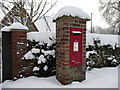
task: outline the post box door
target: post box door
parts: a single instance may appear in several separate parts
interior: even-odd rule
[[[71,27],[70,30],[70,66],[74,66],[82,64],[82,28],[77,28]]]

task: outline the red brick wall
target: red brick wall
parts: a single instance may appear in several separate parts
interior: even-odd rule
[[[27,51],[27,32],[13,31],[11,32],[12,36],[11,34],[12,38],[11,36],[12,40],[12,78],[16,78],[14,77],[19,78],[20,76],[20,71],[21,71],[24,64],[25,63],[22,59],[22,58],[25,54]]]

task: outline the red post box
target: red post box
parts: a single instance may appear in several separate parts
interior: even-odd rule
[[[72,66],[81,65],[82,63],[82,28],[77,28],[71,27],[70,30],[70,66]]]

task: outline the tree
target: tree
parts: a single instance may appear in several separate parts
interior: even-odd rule
[[[4,14],[6,16],[9,11],[12,15],[11,17],[14,17],[16,20],[24,25],[28,26],[29,29],[31,29],[31,24],[35,22],[39,19],[44,16],[56,5],[57,1],[56,1],[53,3],[49,3],[48,0],[26,0],[28,1],[24,0],[3,0],[0,2],[0,6],[1,10]],[[17,20],[19,19],[15,17],[13,12],[11,10],[12,7],[15,7],[17,12],[18,12],[19,16],[20,16],[20,20]],[[27,14],[24,14],[25,13]]]
[[[102,15],[106,21],[110,26],[112,28],[114,28],[115,32],[119,34],[120,34],[120,1],[118,0],[99,0],[99,4],[100,4],[99,10],[100,10]]]

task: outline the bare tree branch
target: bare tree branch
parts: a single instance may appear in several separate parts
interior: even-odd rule
[[[34,20],[33,23],[42,17],[45,16],[54,7],[54,5],[56,5],[56,4],[58,1],[55,2],[54,4],[51,5],[51,7],[44,13],[43,14],[41,12],[38,17]],[[42,14],[42,15],[41,15]]]
[[[6,2],[2,1],[4,2],[0,2],[0,8],[5,15],[6,16],[8,12],[11,14],[10,18],[14,18],[15,19],[19,22],[23,24],[28,26],[29,29],[31,29],[30,23],[31,24],[33,23],[48,13],[53,7],[57,2],[57,1],[52,4],[51,2],[51,4],[47,1],[49,0],[41,0],[37,2],[34,2],[34,0],[26,0],[28,1],[20,0],[11,0],[9,3],[9,0],[8,1],[6,5]],[[17,14],[20,18],[20,20],[17,20],[19,19],[15,17],[15,13],[17,13]],[[14,7],[15,7],[16,11],[15,10],[14,12],[10,10]],[[51,6],[48,5],[50,4]]]
[[[118,0],[99,0],[99,4],[100,4],[99,10],[102,14],[102,15],[106,21],[110,26],[115,28],[117,25],[118,27],[118,25],[120,22],[120,1]],[[120,33],[120,29],[119,27],[119,31]]]
[[[44,0],[41,0],[40,3],[39,3],[37,8],[34,12],[33,18],[34,17],[37,15],[40,8],[43,1]]]

